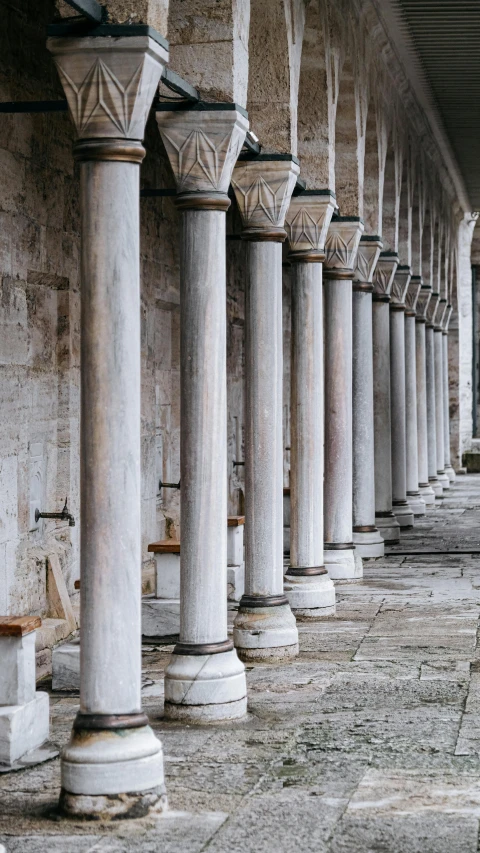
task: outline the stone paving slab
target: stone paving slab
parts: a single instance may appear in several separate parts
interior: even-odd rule
[[[159,819],[96,825],[54,819],[59,790],[59,759],[0,778],[0,841],[9,853],[261,853],[423,853],[480,853],[480,647],[478,642],[480,605],[480,554],[455,553],[480,547],[480,475],[459,478],[446,499],[403,535],[397,551],[415,551],[410,555],[394,554],[364,564],[364,582],[336,585],[337,614],[319,622],[299,622],[300,656],[288,664],[248,665],[249,711],[245,720],[222,725],[190,726],[167,722],[163,717],[163,675],[172,645],[143,647],[143,701],[153,727],[163,739],[170,811]],[[52,694],[52,739],[59,747],[66,743],[79,702],[78,694]],[[429,550],[445,550],[446,554],[423,554]]]

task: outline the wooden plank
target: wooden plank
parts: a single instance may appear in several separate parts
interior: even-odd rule
[[[41,627],[42,621],[39,616],[25,616],[21,617],[11,616],[0,616],[0,636],[23,636],[32,632]]]
[[[245,516],[229,516],[227,520],[228,527],[232,527],[241,526],[245,524]]]
[[[148,552],[159,553],[180,553],[180,542],[176,540],[171,539],[167,540],[162,540],[158,542],[149,544],[148,547]]]

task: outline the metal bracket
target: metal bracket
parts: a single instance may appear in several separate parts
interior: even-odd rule
[[[106,19],[106,9],[97,2],[97,0],[66,0],[67,4],[82,15],[88,20],[96,24],[102,24]]]
[[[67,497],[66,497],[64,506],[61,512],[54,513],[40,512],[37,508],[35,511],[35,522],[37,523],[41,518],[48,519],[68,520],[69,524],[71,527],[75,526],[75,521],[73,516],[69,513],[67,503]]]
[[[159,484],[159,491],[163,488],[171,488],[180,490],[180,479],[177,484],[173,483],[169,483],[163,482],[160,479]]]

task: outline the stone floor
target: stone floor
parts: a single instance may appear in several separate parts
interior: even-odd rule
[[[162,673],[170,647],[144,648],[144,705],[164,743],[170,812],[156,821],[85,824],[54,819],[59,780],[59,761],[0,777],[0,839],[8,853],[141,853],[292,853],[473,853],[480,850],[480,649],[477,645],[480,597],[480,477],[459,477],[448,495],[383,561],[366,563],[364,583],[338,586],[338,617],[300,626],[301,655],[293,664],[248,667],[249,716],[241,723],[203,727],[168,724],[162,720]],[[53,738],[60,746],[66,740],[78,703],[78,696],[52,696]]]

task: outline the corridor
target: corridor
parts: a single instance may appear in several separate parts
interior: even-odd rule
[[[478,850],[480,811],[480,656],[476,646],[480,596],[480,476],[459,476],[450,491],[382,560],[365,562],[363,582],[338,585],[337,615],[311,624],[299,623],[300,657],[291,663],[247,666],[249,713],[245,720],[208,726],[187,726],[161,720],[163,674],[172,646],[143,646],[143,705],[164,745],[166,781],[170,810],[160,817],[106,824],[54,820],[59,792],[58,759],[25,771],[0,776],[0,839],[9,853],[210,853],[393,853],[473,853]],[[78,696],[50,694],[53,717],[51,739],[60,746],[66,743],[78,705]]]

